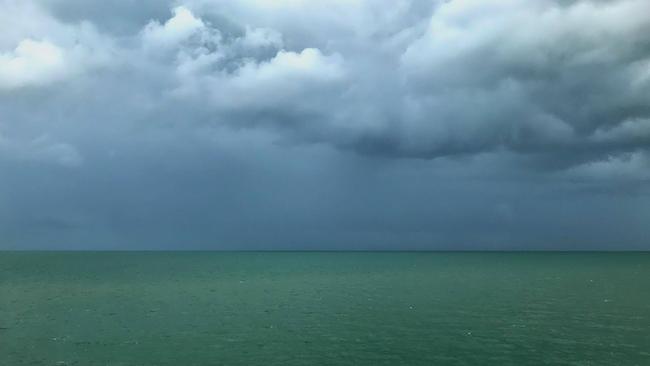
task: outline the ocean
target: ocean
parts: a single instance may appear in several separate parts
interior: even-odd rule
[[[0,252],[0,366],[35,365],[121,366],[310,365],[650,365],[650,253],[373,252]]]

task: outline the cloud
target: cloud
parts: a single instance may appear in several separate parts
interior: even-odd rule
[[[11,52],[0,54],[0,88],[9,89],[30,85],[45,84],[64,77],[66,72],[63,50],[47,41],[35,41],[31,39],[25,39],[19,43],[15,50]]]
[[[608,181],[643,181],[650,182],[650,158],[647,151],[636,151],[624,154],[610,155],[605,160],[592,161],[571,169],[566,173],[572,178],[585,180]]]
[[[259,63],[253,62],[246,62],[232,74],[220,79],[215,80],[211,85],[214,104],[219,107],[237,111],[250,111],[250,108],[266,110],[272,112],[278,108],[286,108],[286,112],[292,112],[311,103],[311,107],[315,107],[313,98],[318,98],[326,87],[340,80],[344,76],[343,61],[339,55],[323,55],[318,49],[308,48],[298,53],[294,52],[279,51],[271,60]]]
[[[526,155],[557,157],[557,151],[580,151],[579,161],[605,158],[609,154],[624,153],[639,147],[613,138],[603,139],[601,133],[647,117],[650,110],[648,69],[650,46],[643,36],[650,28],[647,2],[635,0],[604,2],[581,1],[566,4],[540,1],[481,1],[461,0],[441,3],[432,10],[426,26],[413,12],[424,7],[416,2],[402,2],[391,18],[369,10],[377,8],[361,1],[346,5],[337,3],[325,13],[316,12],[321,3],[286,2],[267,4],[242,2],[236,6],[213,2],[189,2],[186,7],[177,7],[166,23],[152,22],[143,31],[144,42],[163,42],[173,46],[176,81],[171,94],[205,98],[203,106],[217,123],[276,130],[282,138],[298,143],[323,143],[364,154],[398,158],[431,158],[507,150]],[[282,14],[296,12],[313,22],[303,27],[320,29],[329,39],[326,43],[318,36],[304,40]],[[210,18],[219,12],[237,18],[229,22],[204,20],[195,10]],[[323,23],[342,10],[357,21]],[[287,102],[300,95],[300,103]]]
[[[339,53],[324,54],[319,48],[305,48],[298,51],[285,50],[281,33],[273,29],[261,27],[243,26],[238,34],[226,35],[209,22],[196,17],[187,7],[177,7],[172,10],[173,16],[163,24],[151,22],[143,29],[141,37],[144,50],[150,55],[152,63],[164,62],[171,66],[170,73],[175,76],[176,85],[168,91],[171,95],[181,99],[202,101],[217,121],[225,121],[233,125],[248,125],[272,123],[285,124],[272,116],[304,116],[308,109],[320,114],[325,113],[320,107],[324,93],[338,83],[345,83],[345,67],[343,57]],[[264,114],[270,116],[267,121],[257,121]]]
[[[46,135],[43,135],[26,141],[22,140],[13,139],[0,135],[0,159],[16,162],[26,162],[53,163],[60,166],[71,168],[78,167],[83,164],[83,158],[79,151],[73,146],[67,143],[57,141]]]
[[[152,21],[143,29],[143,37],[146,43],[153,43],[153,47],[162,47],[173,46],[206,28],[202,20],[197,18],[185,7],[180,6],[172,9],[173,16],[163,24],[156,21]]]
[[[650,29],[647,1],[637,0],[557,2],[512,0],[504,1],[459,0],[426,5],[418,1],[399,1],[393,13],[378,11],[377,6],[365,1],[325,3],[294,1],[267,3],[248,0],[237,4],[196,0],[177,3],[166,20],[152,20],[125,39],[98,32],[90,22],[64,23],[31,3],[8,2],[10,11],[21,16],[34,15],[44,26],[22,26],[16,23],[11,38],[17,44],[0,55],[0,85],[5,89],[48,84],[80,74],[104,61],[117,74],[141,74],[140,92],[197,108],[216,126],[227,125],[237,128],[265,128],[278,134],[278,138],[295,143],[321,143],[367,155],[394,158],[434,158],[509,150],[519,154],[554,159],[561,153],[574,156],[566,160],[577,164],[646,147],[647,141],[639,125],[650,117],[650,44],[644,36]],[[291,14],[303,16],[297,24],[286,19]]]
[[[44,86],[79,75],[90,69],[107,64],[112,57],[112,41],[98,33],[90,23],[86,22],[73,25],[62,23],[29,2],[22,2],[7,0],[0,4],[1,13],[0,20],[7,31],[0,35],[0,90],[8,90],[26,87]]]
[[[227,248],[281,247],[286,248],[531,248],[612,248],[621,243],[632,249],[647,246],[648,189],[647,164],[650,139],[650,6],[646,0],[450,0],[315,0],[311,1],[141,0],[116,0],[107,5],[78,0],[0,0],[0,185],[0,245],[47,247],[55,238],[74,247],[142,247],[144,242],[166,247]]]
[[[470,131],[479,129],[478,137],[464,136],[467,148],[478,147],[483,150],[501,147],[518,151],[556,150],[558,146],[601,149],[602,145],[592,146],[592,134],[600,128],[613,126],[647,115],[650,105],[647,96],[650,84],[643,81],[644,65],[650,57],[650,45],[643,35],[650,30],[650,20],[642,15],[650,10],[647,2],[634,0],[606,2],[579,1],[565,5],[541,1],[461,1],[447,2],[436,9],[425,33],[408,47],[401,57],[401,68],[410,92],[419,103],[424,103],[430,117],[427,123]],[[435,146],[431,146],[432,155],[436,155]]]

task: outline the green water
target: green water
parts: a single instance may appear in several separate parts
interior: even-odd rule
[[[650,254],[634,253],[167,253],[84,253],[78,252],[44,253],[0,252],[0,365],[113,365],[117,366],[268,365],[650,365]]]

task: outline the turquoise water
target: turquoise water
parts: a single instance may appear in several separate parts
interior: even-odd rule
[[[265,365],[650,365],[650,255],[646,253],[355,253],[79,252],[34,253],[0,252],[0,365],[112,365],[116,366]]]

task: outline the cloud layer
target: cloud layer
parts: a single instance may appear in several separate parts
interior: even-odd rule
[[[142,247],[167,237],[166,246],[250,248],[265,240],[270,247],[394,248],[561,247],[576,245],[611,248],[618,237],[626,247],[643,247],[644,228],[635,221],[650,212],[640,202],[647,200],[650,158],[650,4],[646,0],[568,1],[523,0],[383,1],[219,0],[143,1],[136,10],[119,1],[109,8],[73,0],[22,1],[1,0],[0,22],[6,30],[0,34],[0,173],[11,178],[0,184],[0,231],[8,238],[5,247],[78,245]],[[606,207],[619,215],[605,232],[587,228],[606,219],[593,210]],[[300,193],[306,185],[316,196]],[[583,206],[569,210],[562,202]],[[104,201],[102,193],[116,196]],[[406,195],[403,202],[392,197]]]

